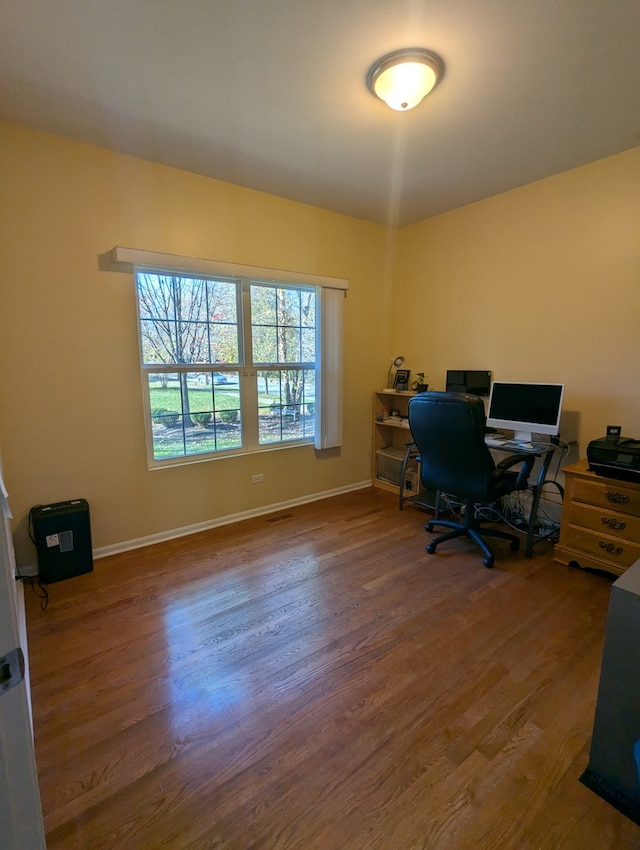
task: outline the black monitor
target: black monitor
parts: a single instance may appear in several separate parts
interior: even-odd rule
[[[472,394],[480,396],[489,396],[491,381],[491,372],[479,370],[447,370],[445,387],[447,392],[459,392]]]
[[[531,442],[533,433],[553,436],[558,434],[564,389],[564,384],[525,383],[494,381],[492,385],[486,423],[488,427],[514,430],[514,440]]]

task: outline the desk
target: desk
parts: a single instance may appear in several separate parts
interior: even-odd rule
[[[529,517],[526,536],[525,553],[526,557],[532,557],[538,509],[543,487],[547,483],[553,484],[558,490],[562,498],[564,497],[564,490],[560,483],[553,479],[547,480],[547,475],[556,447],[552,444],[545,448],[540,446],[532,449],[515,449],[499,446],[490,446],[490,450],[512,454],[535,455],[542,458],[542,463],[535,483],[529,485],[529,490],[533,497]]]
[[[526,557],[532,557],[533,547],[538,541],[534,541],[538,508],[544,485],[550,483],[557,487],[561,497],[564,497],[564,491],[561,485],[553,479],[547,480],[547,475],[556,447],[552,445],[530,449],[520,449],[515,450],[506,446],[487,446],[490,450],[504,453],[509,455],[518,454],[529,456],[533,454],[543,459],[535,482],[529,485],[529,492],[533,495],[527,528],[525,546],[525,553]],[[401,484],[399,494],[399,507],[402,511],[405,502],[409,502],[423,508],[432,509],[435,513],[436,519],[442,506],[440,492],[423,491],[411,496],[405,496],[403,484],[407,468],[411,460],[420,463],[420,457],[415,443],[411,442],[406,444],[406,450],[401,475]]]

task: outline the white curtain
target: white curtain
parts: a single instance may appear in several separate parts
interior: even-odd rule
[[[342,445],[343,427],[343,312],[344,290],[318,287],[319,317],[318,350],[316,354],[316,397],[320,399],[319,407],[316,411],[315,448],[320,450]]]

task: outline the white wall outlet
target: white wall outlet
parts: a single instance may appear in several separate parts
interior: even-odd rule
[[[253,484],[258,483],[260,483],[264,481],[264,474],[260,473],[259,474],[255,474],[251,476],[251,481]]]

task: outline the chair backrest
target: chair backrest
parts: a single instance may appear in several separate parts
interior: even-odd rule
[[[430,391],[414,397],[410,400],[408,409],[410,429],[422,460],[421,475],[423,486],[453,494],[463,498],[484,501],[490,493],[495,463],[484,441],[486,416],[482,400],[476,396],[460,393]]]

